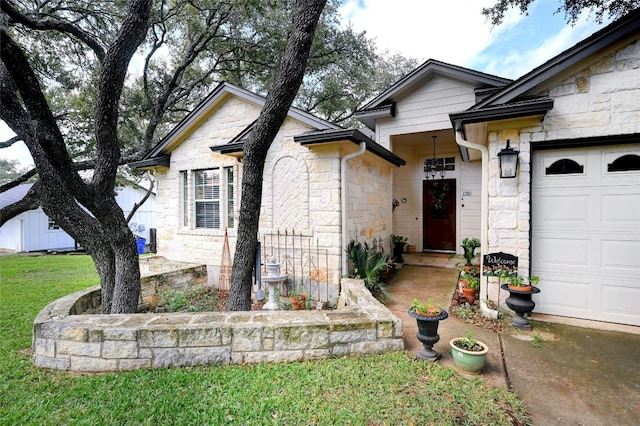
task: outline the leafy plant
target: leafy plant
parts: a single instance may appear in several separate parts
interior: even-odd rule
[[[177,290],[173,289],[164,292],[160,295],[163,304],[167,312],[201,312],[214,311],[216,307],[217,299],[215,291],[212,287],[200,286],[193,286],[188,283],[184,289]]]
[[[362,243],[351,240],[347,248],[348,256],[354,267],[353,272],[350,276],[353,278],[363,279],[366,287],[373,293],[379,293],[386,297],[387,293],[386,286],[381,279],[381,274],[384,269],[390,267],[391,263],[390,256],[369,247],[367,243]]]
[[[476,238],[470,238],[468,237],[463,240],[462,245],[467,266],[472,266],[472,261],[475,256],[474,251],[481,246],[480,241]]]
[[[427,299],[426,303],[422,303],[415,297],[412,302],[411,309],[416,313],[420,315],[421,314],[438,315],[441,311],[441,307],[434,305],[432,297]]]
[[[402,236],[393,234],[390,235],[390,236],[392,244],[401,243],[405,243],[408,241],[407,237]]]
[[[459,339],[456,343],[459,348],[471,351],[478,351],[482,350],[482,346],[474,339],[471,331],[467,331],[466,334],[467,337]]]
[[[539,276],[529,276],[525,281],[525,277],[514,275],[507,275],[506,272],[503,272],[500,278],[503,281],[507,281],[510,286],[516,287],[537,286],[539,282]]]
[[[462,281],[464,282],[466,286],[472,289],[477,291],[479,288],[480,277],[470,274],[466,274],[461,276]]]

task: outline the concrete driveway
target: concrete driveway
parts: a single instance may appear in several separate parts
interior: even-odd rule
[[[493,386],[507,386],[517,393],[527,407],[534,425],[640,425],[640,328],[535,315],[531,333],[512,328],[507,322],[500,333],[470,325],[451,315],[440,323],[440,340],[433,348],[442,354],[440,364],[454,368],[448,343],[451,338],[465,336],[466,331],[472,331],[475,338],[487,344],[490,350],[487,363],[481,377]],[[389,284],[390,296],[386,306],[402,319],[406,350],[416,354],[423,346],[416,338],[417,322],[406,314],[414,297],[424,300],[431,297],[445,308],[449,306],[456,284],[458,272],[454,261],[445,256],[412,256],[405,259],[406,263]]]

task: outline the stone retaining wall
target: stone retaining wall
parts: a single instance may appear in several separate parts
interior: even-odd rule
[[[147,314],[113,315],[69,315],[79,299],[94,299],[95,288],[76,293],[57,300],[43,309],[34,321],[33,348],[36,366],[63,370],[90,372],[128,370],[140,368],[161,368],[197,365],[295,361],[346,355],[370,354],[404,349],[401,320],[375,299],[359,280],[343,279],[342,284],[342,306],[334,311],[269,311]]]

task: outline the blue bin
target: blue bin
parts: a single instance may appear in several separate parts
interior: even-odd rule
[[[137,250],[138,254],[144,254],[146,239],[141,237],[136,237]]]

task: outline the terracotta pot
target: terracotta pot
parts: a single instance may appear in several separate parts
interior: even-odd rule
[[[307,296],[303,294],[301,295],[297,295],[290,298],[293,311],[294,310],[305,310],[306,308],[306,302]]]
[[[532,290],[532,286],[516,286],[508,285],[508,289],[511,290],[520,291],[527,292],[525,291],[530,291]]]
[[[463,286],[462,289],[463,294],[465,298],[469,301],[469,303],[473,304],[477,296],[477,292],[476,290],[469,287]]]
[[[416,247],[412,245],[407,245],[406,248],[408,254],[414,254],[416,250]]]

